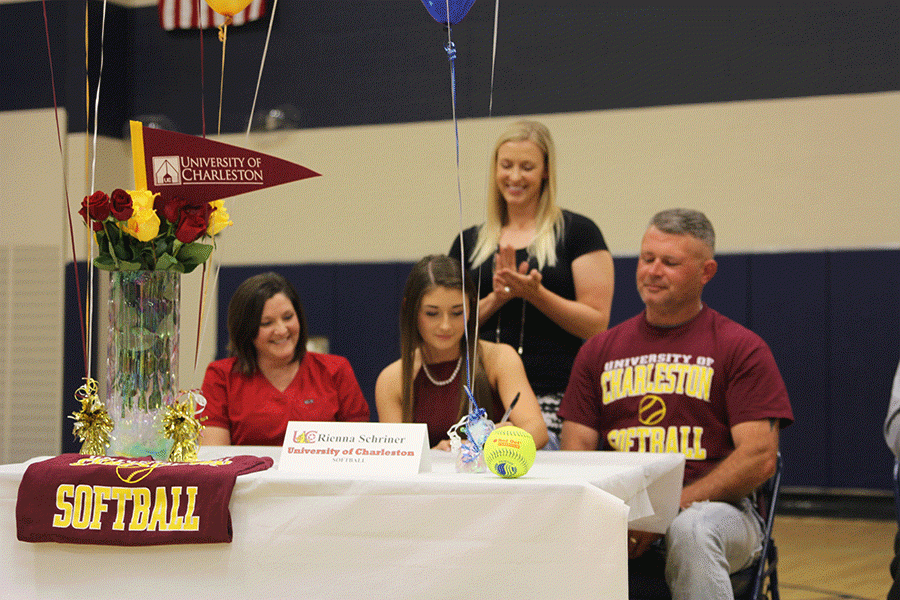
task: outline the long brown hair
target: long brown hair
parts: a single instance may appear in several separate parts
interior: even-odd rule
[[[457,259],[444,255],[429,255],[421,259],[413,268],[406,282],[400,314],[402,404],[403,422],[412,422],[414,410],[413,383],[413,370],[415,351],[421,348],[423,341],[418,325],[418,316],[423,297],[437,287],[462,290],[466,300],[467,334],[460,339],[460,351],[467,367],[459,376],[466,380],[468,372],[472,372],[472,391],[478,406],[487,410],[489,418],[495,418],[499,415],[492,415],[493,403],[492,390],[481,360],[482,352],[475,352],[477,340],[476,335],[477,322],[475,292],[471,277],[463,278],[461,266]],[[459,419],[469,412],[469,400],[461,384],[460,393]],[[477,363],[473,368],[468,361],[477,356]],[[465,344],[468,337],[468,350]]]
[[[290,283],[282,276],[274,272],[267,272],[252,276],[241,283],[232,297],[228,309],[229,354],[237,359],[233,370],[245,375],[253,375],[258,369],[257,351],[254,343],[259,331],[263,309],[266,302],[278,293],[282,293],[291,301],[299,322],[299,334],[294,356],[295,361],[302,361],[305,355],[308,332],[304,313],[298,294]]]

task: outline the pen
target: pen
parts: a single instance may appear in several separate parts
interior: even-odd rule
[[[500,422],[505,422],[509,416],[511,412],[515,406],[520,396],[520,393],[517,393],[510,405],[504,414]]]

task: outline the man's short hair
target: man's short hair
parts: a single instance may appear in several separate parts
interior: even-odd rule
[[[709,247],[712,253],[715,249],[715,235],[713,227],[710,221],[702,212],[693,209],[675,208],[661,211],[651,219],[650,225],[667,234],[680,235],[689,235],[699,240]]]

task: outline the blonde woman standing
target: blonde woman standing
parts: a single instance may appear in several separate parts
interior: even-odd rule
[[[539,400],[544,419],[551,434],[550,448],[557,448],[560,423],[557,412],[577,352],[584,340],[608,328],[614,285],[613,260],[598,226],[586,216],[559,208],[556,201],[556,156],[552,138],[546,126],[536,121],[519,121],[511,126],[496,142],[490,162],[486,222],[468,229],[461,234],[464,252],[460,252],[460,236],[455,237],[449,256],[463,257],[466,265],[480,281],[479,319],[481,339],[510,344],[521,355],[529,381]]]

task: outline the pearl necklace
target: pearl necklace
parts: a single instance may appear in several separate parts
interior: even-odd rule
[[[422,369],[429,380],[433,384],[437,386],[443,386],[447,385],[453,381],[456,377],[460,370],[462,362],[462,356],[459,356],[457,363],[456,368],[448,379],[442,381],[438,381],[434,379],[428,370],[426,363],[422,360]]]

